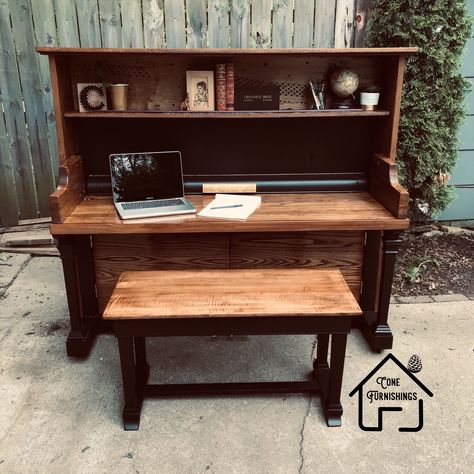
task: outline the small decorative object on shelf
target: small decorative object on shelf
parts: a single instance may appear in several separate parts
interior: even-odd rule
[[[313,81],[309,81],[311,93],[314,101],[314,106],[316,110],[321,110],[325,109],[325,82],[319,82],[315,84]]]
[[[279,110],[280,96],[280,86],[254,86],[256,87],[241,86],[236,89],[235,96],[235,109],[238,110]]]
[[[332,102],[331,108],[348,109],[353,108],[354,93],[357,89],[359,85],[359,77],[357,73],[350,69],[335,68],[331,73],[329,79],[329,83],[332,94],[335,96]]]
[[[183,111],[188,111],[189,109],[189,96],[187,93],[185,99],[181,102],[180,106],[180,110]]]
[[[361,109],[368,111],[372,111],[375,110],[378,104],[380,95],[380,88],[376,86],[369,86],[361,89],[360,98]]]
[[[128,90],[129,84],[110,84],[109,89],[110,87],[110,94],[112,105],[112,109],[118,111],[123,111],[127,110]]]
[[[214,95],[214,71],[186,71],[186,83],[189,100],[189,111],[214,111],[214,104],[215,100]]]
[[[107,110],[107,100],[106,96],[105,87],[100,83],[78,83],[77,86],[79,102],[79,112],[87,112]]]

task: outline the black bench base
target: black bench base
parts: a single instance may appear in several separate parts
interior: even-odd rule
[[[334,317],[296,318],[234,318],[230,320],[216,320],[211,324],[205,320],[184,321],[174,320],[133,320],[114,321],[114,332],[118,339],[125,401],[123,412],[124,430],[135,430],[139,428],[143,398],[178,396],[192,396],[238,394],[291,393],[321,393],[321,401],[327,422],[330,427],[341,426],[341,418],[343,411],[340,399],[347,335],[350,331],[351,317],[335,316]],[[176,384],[147,384],[150,368],[146,359],[145,341],[147,336],[194,335],[214,335],[216,334],[314,334],[318,336],[317,357],[313,364],[313,379],[297,381],[228,383]],[[331,343],[331,357],[328,364],[328,353],[329,343]],[[179,327],[178,334],[174,332]]]

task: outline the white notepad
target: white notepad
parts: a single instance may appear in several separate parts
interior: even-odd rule
[[[245,220],[261,205],[261,197],[256,195],[250,195],[216,194],[214,200],[198,213],[198,216],[230,219]]]

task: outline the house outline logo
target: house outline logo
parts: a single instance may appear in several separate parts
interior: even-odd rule
[[[360,428],[365,431],[382,431],[383,427],[383,413],[387,411],[393,411],[400,412],[404,409],[402,407],[380,406],[378,408],[377,426],[365,426],[363,422],[363,386],[390,360],[396,364],[402,371],[405,374],[430,397],[433,397],[433,393],[411,372],[392,354],[390,353],[356,386],[349,394],[350,398],[358,392],[358,424]],[[419,432],[423,427],[424,422],[423,409],[423,398],[418,398],[418,425],[414,427],[399,427],[399,432]]]

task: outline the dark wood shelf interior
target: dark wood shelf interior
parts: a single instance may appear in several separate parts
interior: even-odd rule
[[[116,111],[85,112],[71,111],[65,112],[65,117],[70,118],[170,118],[174,119],[178,118],[199,119],[205,118],[214,119],[218,119],[225,118],[229,119],[282,118],[310,118],[333,117],[364,117],[389,116],[390,112],[385,110],[367,111],[360,109],[348,109],[344,110],[332,109],[326,110],[283,110],[261,111],[218,111],[206,112],[184,111],[146,111],[138,110]]]

